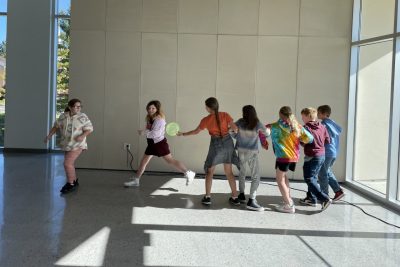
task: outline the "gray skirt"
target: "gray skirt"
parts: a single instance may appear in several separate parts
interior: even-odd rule
[[[234,144],[232,139],[230,135],[227,135],[223,137],[217,137],[211,136],[210,144],[208,154],[204,166],[205,173],[208,173],[208,169],[213,166],[224,163],[229,164],[234,164],[239,170],[239,159],[235,149],[234,148]]]

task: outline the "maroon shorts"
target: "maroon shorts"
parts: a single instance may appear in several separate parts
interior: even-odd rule
[[[145,151],[145,154],[148,155],[152,155],[160,157],[166,156],[166,155],[170,154],[169,146],[167,142],[167,139],[165,138],[161,141],[157,143],[154,143],[154,140],[148,138],[147,141],[148,145]]]

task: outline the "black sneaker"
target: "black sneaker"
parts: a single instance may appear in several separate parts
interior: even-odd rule
[[[256,199],[252,199],[248,198],[250,199],[248,200],[246,208],[250,210],[259,211],[264,211],[264,207],[260,206],[257,202]]]
[[[321,211],[322,211],[326,210],[330,205],[332,202],[332,201],[333,200],[329,199],[326,201],[322,202],[321,206],[322,204]]]
[[[204,196],[202,200],[201,199],[201,203],[204,205],[208,205],[207,206],[211,205],[211,198],[206,196]]]
[[[74,182],[74,186],[77,186],[75,187],[79,186],[78,177]]]
[[[237,206],[240,205],[240,202],[238,198],[236,197],[237,198],[230,197],[229,200],[230,204]]]
[[[67,193],[74,191],[76,189],[75,182],[74,184],[70,184],[68,181],[61,189],[60,192],[64,194]]]
[[[307,197],[303,199],[298,200],[300,201],[298,202],[301,203],[301,204],[315,207],[317,206],[317,202],[316,201],[314,202],[311,198]]]
[[[239,198],[240,203],[246,203],[245,193],[244,195],[244,193],[240,193],[238,196],[238,200]]]

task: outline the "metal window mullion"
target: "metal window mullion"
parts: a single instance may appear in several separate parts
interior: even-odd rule
[[[393,40],[392,74],[390,111],[390,116],[388,154],[388,178],[386,191],[387,193],[386,198],[390,201],[396,201],[398,197],[399,183],[399,148],[400,126],[400,66],[397,64],[400,64],[400,41],[398,35]],[[398,18],[399,12],[399,5],[398,0],[395,3],[395,9],[394,30],[396,34],[399,27],[399,22]]]
[[[70,15],[60,15],[56,14],[55,17],[55,18],[64,19],[70,19]]]
[[[352,34],[352,42],[355,42],[360,40],[361,18],[361,0],[354,0],[353,7]]]
[[[398,177],[399,169],[399,149],[400,127],[400,59],[400,42],[399,38],[394,39],[394,47],[392,84],[391,93],[391,105],[389,137],[388,166],[387,196],[387,200],[393,201],[397,199],[397,194],[399,187],[399,175]]]
[[[358,45],[355,45],[354,42],[358,42],[360,37],[361,15],[361,0],[354,0],[353,6],[352,37],[352,41],[350,58],[349,89],[348,107],[347,140],[346,159],[346,163],[345,180],[351,182],[354,178],[354,164],[355,138],[356,100],[357,82],[359,54],[359,49]]]
[[[56,109],[57,99],[56,101],[57,93],[57,76],[56,78],[57,72],[57,64],[58,32],[58,19],[55,15],[53,17],[51,28],[52,33],[51,42],[51,68],[50,91],[50,115],[49,124],[52,128],[52,124],[56,117]],[[56,10],[57,0],[52,0],[52,14],[55,14]],[[55,146],[55,137],[53,137],[50,144],[50,150],[54,150]]]
[[[357,92],[357,80],[358,76],[359,56],[359,46],[352,46],[351,48],[349,84],[348,114],[347,140],[346,161],[346,181],[353,181],[354,177],[354,164],[355,138],[356,112],[356,108],[357,102],[356,98]]]

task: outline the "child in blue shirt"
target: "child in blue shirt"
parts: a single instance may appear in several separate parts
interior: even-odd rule
[[[336,178],[332,170],[332,167],[336,159],[339,149],[339,137],[343,129],[334,121],[330,119],[331,111],[331,107],[328,105],[323,105],[318,108],[318,119],[322,120],[321,122],[326,128],[330,137],[331,141],[330,143],[325,145],[325,161],[319,173],[319,180],[321,187],[321,189],[325,194],[329,195],[329,186],[331,187],[335,194],[333,201],[337,201],[343,197],[344,193],[342,189],[338,183]]]

